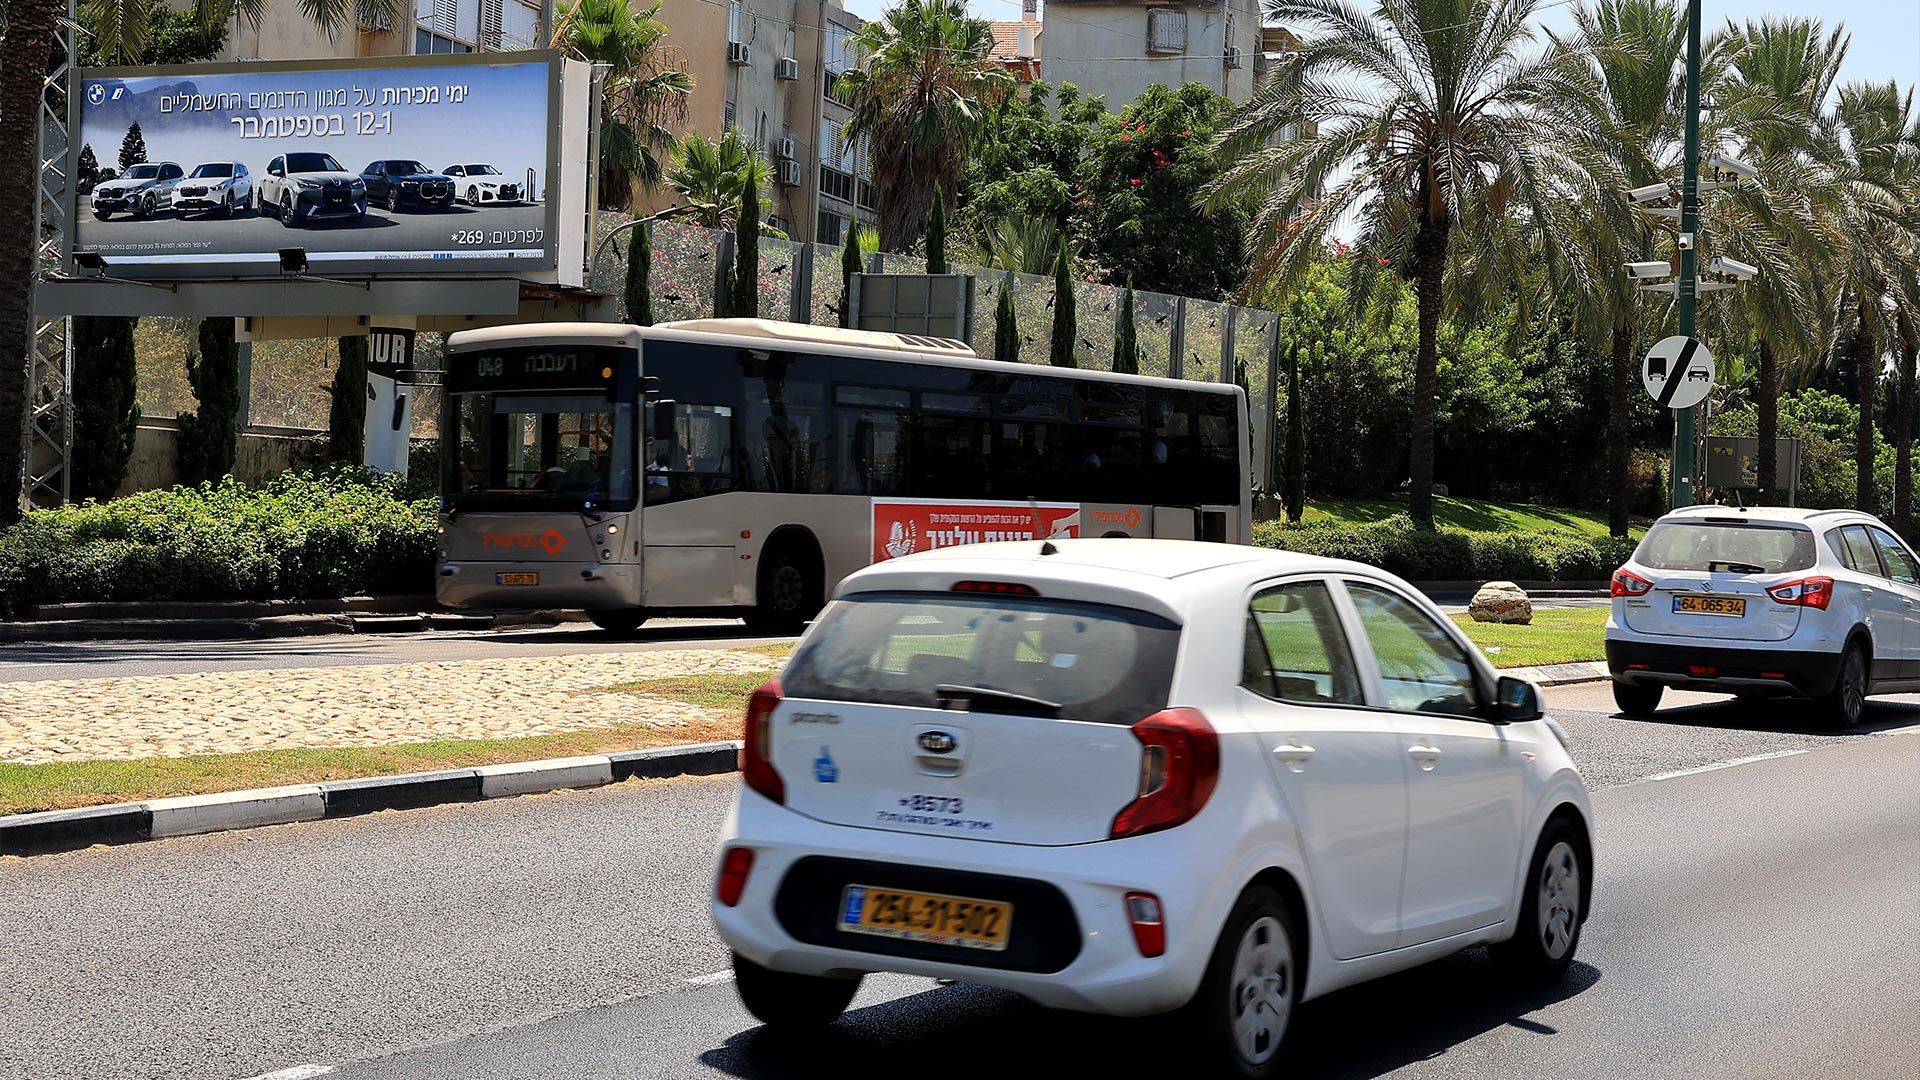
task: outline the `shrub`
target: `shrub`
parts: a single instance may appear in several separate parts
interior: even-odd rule
[[[229,477],[215,484],[145,492],[107,503],[93,502],[34,513],[0,534],[0,612],[16,616],[31,605],[56,602],[330,598],[359,593],[418,593],[431,589],[436,537],[436,506],[433,500],[404,501],[398,479],[338,466],[325,471],[289,472],[251,488]]]
[[[1479,580],[1592,581],[1606,579],[1633,552],[1633,540],[1599,539],[1568,533],[1522,532],[1470,532],[1447,529],[1431,532],[1416,531],[1409,516],[1397,515],[1378,522],[1359,525],[1328,523],[1288,526],[1275,522],[1258,523],[1254,530],[1255,545],[1370,564],[1411,580]]]

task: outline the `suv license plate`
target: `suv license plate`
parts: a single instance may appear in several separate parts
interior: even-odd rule
[[[1742,598],[1730,598],[1699,596],[1679,596],[1674,599],[1673,611],[1677,613],[1703,614],[1738,618],[1744,616],[1747,601]]]
[[[838,926],[840,931],[980,950],[1001,951],[1007,949],[1012,907],[1006,903],[933,894],[922,894],[855,884],[845,888]]]

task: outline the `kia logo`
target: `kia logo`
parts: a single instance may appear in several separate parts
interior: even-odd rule
[[[929,753],[936,754],[949,754],[956,748],[957,743],[955,737],[948,732],[937,730],[931,730],[919,734],[918,741],[921,748]]]

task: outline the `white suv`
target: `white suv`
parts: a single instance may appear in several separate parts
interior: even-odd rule
[[[864,972],[900,972],[1006,988],[1049,1006],[1133,1017],[1184,1008],[1204,1047],[1236,1076],[1273,1076],[1294,1006],[1304,999],[1484,943],[1523,978],[1558,978],[1572,962],[1592,885],[1591,808],[1557,723],[1544,718],[1533,685],[1499,677],[1447,619],[1404,582],[1371,567],[1240,546],[1174,541],[1090,539],[968,545],[887,561],[846,578],[781,675],[751,699],[742,754],[743,785],[718,853],[713,919],[733,953],[738,992],[751,1013],[776,1027],[829,1023],[847,1006]]]
[[[1612,581],[1613,608],[1606,630],[1606,651],[1617,705],[1630,716],[1655,712],[1667,686],[1748,696],[1815,698],[1830,723],[1844,727],[1859,723],[1867,695],[1920,690],[1920,559],[1878,518],[1857,511],[1704,506],[1675,511],[1659,519]]]

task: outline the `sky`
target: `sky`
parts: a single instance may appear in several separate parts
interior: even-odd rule
[[[1830,25],[1842,21],[1851,33],[1851,44],[1840,81],[1897,78],[1903,87],[1911,88],[1920,82],[1920,0],[1703,0],[1702,15],[1703,33],[1710,33],[1729,19],[1741,22],[1770,14],[1813,16]],[[1020,19],[1020,0],[967,0],[974,15],[1000,22]],[[1540,25],[1560,32],[1571,28],[1570,4],[1564,0],[1541,0]],[[887,5],[886,0],[842,0],[848,10],[865,18],[876,18]]]

